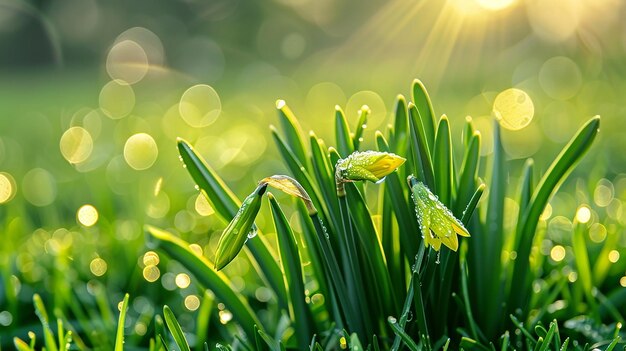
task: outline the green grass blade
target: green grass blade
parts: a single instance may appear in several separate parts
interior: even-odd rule
[[[396,99],[395,111],[394,118],[393,137],[389,139],[390,151],[400,156],[407,157],[408,146],[410,134],[409,127],[407,104],[405,97],[399,94]]]
[[[54,335],[49,324],[49,320],[44,303],[39,294],[33,294],[33,302],[37,316],[38,316],[43,328],[45,345],[48,351],[58,351]]]
[[[416,351],[420,350],[417,344],[397,323],[397,319],[393,317],[388,317],[388,323],[391,327],[394,333],[401,338],[402,342],[406,345],[408,349],[412,351]]]
[[[430,188],[434,188],[435,184],[434,179],[434,174],[431,153],[432,148],[428,145],[425,134],[424,127],[422,123],[422,118],[415,104],[409,103],[408,108],[409,112],[410,140],[409,148],[411,149],[413,159],[416,164],[414,170],[416,177],[421,180]]]
[[[327,153],[327,149],[322,140],[317,138],[315,134],[311,131],[310,136],[310,145],[312,153],[312,161],[314,174],[321,192],[324,203],[328,208],[329,216],[334,223],[338,223],[339,219],[339,211],[335,186],[334,171]]]
[[[523,221],[518,224],[517,235],[521,237],[518,252],[518,257],[515,261],[513,274],[511,276],[516,278],[512,281],[511,290],[516,292],[517,299],[508,305],[513,309],[523,307],[528,299],[529,291],[528,277],[529,257],[539,218],[550,198],[576,164],[590,147],[597,134],[600,123],[600,117],[596,116],[586,123],[563,149],[540,180],[530,201],[531,204],[525,212]]]
[[[533,176],[534,162],[532,159],[528,159],[525,163],[523,171],[522,176],[519,193],[519,205],[520,207],[518,217],[518,223],[524,220],[524,215],[526,211],[531,204],[530,203],[534,189],[534,178]],[[513,249],[518,251],[522,237],[516,233],[515,238]]]
[[[147,233],[149,246],[155,249],[160,249],[171,257],[179,262],[191,272],[205,288],[211,289],[219,300],[232,312],[234,318],[250,338],[254,335],[254,325],[261,325],[257,317],[247,302],[244,297],[232,290],[230,282],[227,279],[221,272],[217,272],[211,268],[211,263],[205,258],[197,255],[189,248],[189,244],[181,239],[167,232],[151,226],[146,226],[145,229]]]
[[[128,307],[129,294],[127,293],[124,297],[122,304],[118,321],[117,330],[115,341],[115,351],[124,351],[124,335],[125,319]]]
[[[552,338],[554,337],[557,325],[556,321],[554,321],[550,323],[550,327],[547,333],[544,338],[544,341],[539,351],[547,351],[551,344]]]
[[[449,208],[452,208],[453,194],[455,187],[455,182],[453,172],[453,168],[452,149],[449,123],[447,118],[444,114],[440,119],[436,134],[433,155],[433,162],[435,178],[435,192],[439,197],[440,201]]]
[[[178,139],[178,150],[183,162],[194,181],[204,193],[214,210],[227,222],[236,215],[241,203],[229,188],[210,166],[193,149],[185,140]],[[246,241],[246,246],[254,258],[262,276],[273,290],[277,297],[279,304],[285,308],[287,307],[287,295],[282,282],[282,275],[278,266],[274,259],[275,255],[269,248],[269,245],[263,235],[257,235],[254,239]]]
[[[486,219],[486,225],[484,234],[473,237],[469,247],[476,249],[473,258],[480,261],[482,267],[489,267],[489,274],[478,273],[470,279],[475,281],[478,295],[484,303],[480,309],[479,319],[484,331],[489,339],[493,339],[496,335],[498,327],[502,322],[501,299],[502,266],[501,255],[504,238],[503,232],[504,210],[504,202],[506,195],[507,169],[505,158],[505,152],[503,148],[500,133],[500,125],[494,121],[494,141],[493,162],[489,186],[489,198]]]
[[[14,340],[14,345],[17,351],[35,351],[27,343],[17,337],[14,337],[13,342]]]
[[[207,341],[207,335],[209,332],[209,325],[211,314],[214,304],[214,296],[209,290],[205,290],[203,296],[198,312],[196,319],[196,343],[195,350],[202,351],[203,347],[202,345]]]
[[[430,97],[425,87],[421,81],[415,78],[412,85],[412,95],[413,101],[422,117],[422,122],[424,129],[424,134],[427,144],[431,150],[433,149],[435,136],[435,114]]]
[[[288,221],[271,192],[268,196],[273,219],[277,235],[281,263],[283,268],[286,288],[290,297],[290,313],[293,325],[295,330],[297,342],[299,349],[304,350],[308,347],[309,343],[314,333],[311,314],[305,299],[304,284],[302,276],[302,268],[298,248],[291,228]]]
[[[173,337],[175,342],[179,348],[180,351],[190,351],[189,345],[183,332],[181,327],[176,319],[175,315],[167,305],[164,305],[163,310],[163,314],[165,322],[169,330]]]
[[[480,149],[481,137],[479,133],[474,133],[469,139],[459,174],[459,184],[453,213],[458,216],[470,200],[476,186],[476,181],[478,173],[480,157]]]
[[[344,158],[351,154],[355,150],[347,120],[344,113],[340,107],[336,105],[335,121],[336,139],[338,151],[342,158]]]
[[[593,285],[589,258],[588,253],[587,243],[585,239],[585,226],[578,223],[576,223],[572,237],[572,247],[574,254],[574,258],[578,274],[578,278],[588,299],[589,303],[594,304],[595,300],[592,296],[591,293]]]
[[[400,179],[399,172],[393,172],[387,176],[384,184],[385,188],[385,195],[384,209],[389,208],[390,212],[395,216],[398,226],[399,238],[403,252],[408,260],[412,260],[417,252],[420,244],[419,228],[417,222],[413,216],[414,210],[409,204],[405,190],[405,181]],[[389,152],[390,148],[381,132],[376,132],[376,139],[378,150],[385,152]],[[384,240],[391,234],[383,231],[382,235]],[[400,257],[400,264],[404,265],[404,261]],[[390,256],[386,254],[389,265]]]
[[[359,150],[360,145],[363,140],[363,135],[364,131],[367,126],[367,119],[371,112],[369,108],[365,105],[361,107],[358,113],[359,115],[359,119],[356,126],[354,135],[353,135],[352,139],[354,150]]]
[[[347,193],[346,198],[350,215],[361,240],[363,247],[368,249],[363,250],[372,270],[375,285],[371,292],[377,291],[376,298],[383,308],[382,312],[398,311],[399,309],[391,287],[391,280],[386,267],[386,263],[381,244],[377,234],[368,208],[361,194],[352,183],[348,183],[345,188]]]
[[[286,104],[284,100],[278,100],[276,103],[276,107],[278,111],[279,120],[286,138],[287,145],[302,165],[307,165],[308,158],[307,158],[300,126],[295,116],[291,110]]]

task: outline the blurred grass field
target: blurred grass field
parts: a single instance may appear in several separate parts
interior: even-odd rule
[[[183,328],[193,334],[198,327],[200,302],[205,300],[204,290],[181,264],[146,248],[143,226],[149,224],[170,230],[194,245],[193,249],[212,259],[225,222],[203,198],[179,160],[176,138],[188,140],[242,199],[262,177],[290,172],[281,161],[268,127],[277,124],[276,100],[286,100],[306,134],[312,129],[331,146],[335,138],[335,104],[342,108],[353,125],[363,104],[372,110],[361,149],[376,149],[375,130],[385,131],[393,119],[396,94],[410,95],[410,82],[417,77],[427,85],[437,115],[446,114],[450,120],[452,140],[460,142],[467,115],[482,136],[481,156],[493,156],[493,124],[499,112],[495,97],[513,87],[522,91],[532,104],[532,113],[519,100],[502,118],[502,141],[508,168],[507,184],[518,184],[526,157],[533,157],[538,175],[544,172],[562,147],[591,116],[600,115],[603,121],[594,145],[551,200],[538,225],[543,239],[533,244],[533,254],[546,258],[542,266],[545,280],[535,282],[537,287],[554,278],[576,285],[579,275],[571,233],[581,229],[592,266],[604,266],[593,272],[595,289],[603,296],[612,297],[617,309],[607,312],[596,306],[562,313],[569,316],[582,313],[609,324],[623,320],[626,301],[626,141],[624,97],[626,93],[626,6],[619,0],[578,1],[494,0],[403,1],[249,1],[109,2],[66,0],[52,2],[0,0],[0,289],[0,346],[10,348],[15,335],[26,340],[28,332],[43,333],[32,304],[33,293],[41,294],[53,316],[72,322],[85,344],[113,345],[119,304],[127,292],[132,295],[126,325],[128,345],[146,348],[152,318],[166,304],[173,308]],[[224,270],[235,290],[245,295],[264,321],[278,320],[272,294],[246,258],[238,258]],[[229,326],[210,336],[213,341],[227,341],[232,316],[221,304],[211,322]],[[519,201],[512,192],[506,196],[504,228],[509,230],[517,225]],[[264,204],[256,223],[275,247],[268,204]],[[284,209],[295,232],[303,231],[296,210]],[[464,153],[455,149],[455,162],[460,163]],[[506,249],[501,260],[515,260]],[[584,297],[573,296],[571,301],[584,303]],[[375,208],[375,194],[367,202]]]

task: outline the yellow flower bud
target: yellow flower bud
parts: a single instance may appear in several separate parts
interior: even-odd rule
[[[338,183],[348,181],[357,181],[366,180],[374,182],[379,182],[404,163],[406,159],[395,154],[386,152],[368,151],[361,152],[356,151],[344,159],[340,159],[337,163],[336,168],[336,179]]]
[[[459,244],[457,235],[470,237],[469,233],[462,223],[458,220],[446,206],[440,202],[436,196],[422,183],[418,181],[413,176],[409,176],[409,182],[411,187],[412,195],[416,208],[416,212],[425,246],[431,246],[438,252],[442,244],[454,251],[457,251]]]

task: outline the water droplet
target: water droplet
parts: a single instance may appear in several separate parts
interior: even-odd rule
[[[248,238],[251,239],[258,235],[258,230],[256,226],[257,225],[253,225],[251,230],[247,235]]]
[[[388,322],[394,324],[398,323],[397,322],[397,319],[395,317],[389,316],[388,318]]]
[[[196,191],[200,191],[200,187],[196,184],[194,187]]]
[[[438,264],[440,264],[440,257],[441,251],[438,251],[437,254],[435,263]]]
[[[413,312],[410,310],[409,309],[406,321],[408,322],[412,321],[413,317]]]
[[[362,124],[361,128],[362,126],[362,129],[366,129],[367,128],[367,124]]]

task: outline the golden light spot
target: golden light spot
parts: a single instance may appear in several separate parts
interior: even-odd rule
[[[192,252],[198,256],[202,256],[203,255],[203,251],[201,246],[197,244],[193,243],[195,244],[190,244],[189,247]]]
[[[134,329],[135,333],[141,336],[145,335],[147,331],[147,327],[145,323],[141,322],[139,322],[135,325]]]
[[[219,313],[219,317],[220,321],[222,324],[226,324],[230,321],[232,320],[233,316],[231,312],[226,310],[220,310]]]
[[[60,149],[63,156],[67,161],[73,164],[84,162],[91,155],[93,148],[93,141],[90,133],[84,128],[76,126],[77,127],[72,127],[63,133],[60,140]]]
[[[553,261],[558,262],[562,261],[565,257],[566,251],[564,247],[560,245],[556,245],[551,249],[550,254],[550,256]]]
[[[50,204],[55,200],[57,193],[55,178],[47,170],[40,168],[34,168],[24,175],[22,186],[22,193],[28,202],[36,206],[42,207]]]
[[[221,102],[219,96],[215,90],[209,85],[200,84],[191,87],[184,92],[180,100],[179,107],[179,111],[182,118],[191,126],[197,128],[205,127],[215,122],[221,112]]]
[[[99,257],[94,259],[90,262],[90,271],[96,276],[101,276],[105,274],[107,270],[108,266],[105,260]]]
[[[610,204],[614,197],[614,188],[613,184],[609,181],[605,179],[601,179],[596,187],[594,191],[594,201],[597,205],[601,207],[605,207]]]
[[[151,282],[155,282],[160,276],[160,271],[158,267],[154,265],[147,265],[143,270],[143,276],[146,281]]]
[[[124,40],[115,44],[111,49],[108,54],[106,62],[106,69],[111,79],[115,80],[117,79],[122,80],[130,84],[134,84],[140,81],[147,74],[149,67],[147,54],[141,45],[131,40]]]
[[[5,203],[9,201],[14,197],[16,188],[15,184],[15,180],[13,178],[9,173],[1,172],[0,175],[0,204]]]
[[[620,278],[620,284],[622,287],[626,287],[626,276],[624,276]]]
[[[583,80],[580,70],[575,62],[569,58],[561,56],[548,59],[541,67],[538,78],[541,88],[545,91],[548,96],[558,100],[567,100],[575,96],[581,88]]]
[[[551,217],[552,213],[552,208],[551,204],[547,204],[544,210],[540,216],[540,220],[544,220],[543,221],[547,220]]]
[[[577,281],[578,276],[576,272],[573,271],[569,273],[567,277],[569,282],[573,283]]]
[[[128,115],[133,109],[135,105],[135,94],[131,86],[127,83],[121,80],[113,80],[106,84],[102,89],[99,96],[99,105],[104,114],[113,119],[119,119]]]
[[[184,300],[184,304],[186,308],[190,311],[194,311],[198,309],[200,305],[200,301],[198,297],[195,295],[188,295]]]
[[[608,255],[608,258],[611,263],[615,263],[619,260],[620,256],[620,253],[616,250],[611,250]]]
[[[168,212],[170,208],[170,201],[169,197],[166,193],[162,191],[149,202],[144,212],[149,216],[153,218],[163,218]]]
[[[305,100],[307,111],[310,116],[332,116],[335,111],[334,106],[336,105],[345,106],[347,99],[341,87],[331,82],[323,82],[317,84],[310,88]]]
[[[517,0],[475,0],[476,3],[481,7],[487,10],[495,11],[504,9],[514,4]]]
[[[152,251],[149,251],[144,254],[143,258],[143,262],[144,266],[151,266],[149,265],[155,266],[159,264],[160,260],[159,256],[156,252]]]
[[[591,211],[589,207],[585,205],[583,205],[578,208],[576,215],[576,221],[583,224],[588,222],[591,218]]]
[[[186,288],[190,285],[191,281],[189,275],[188,275],[184,273],[180,273],[176,276],[175,281],[176,285],[180,288],[182,289]]]
[[[212,207],[205,196],[201,193],[197,195],[195,202],[195,209],[198,214],[202,216],[209,216],[215,213],[214,209]]]
[[[131,136],[126,142],[124,148],[124,158],[130,167],[136,170],[144,170],[150,168],[156,160],[158,155],[158,148],[154,139],[148,133],[138,133]]]
[[[607,230],[605,226],[603,224],[599,223],[593,223],[589,229],[589,236],[592,241],[596,243],[600,243],[604,241],[606,238],[607,234]]]
[[[77,219],[79,223],[87,227],[91,227],[98,221],[99,215],[97,209],[91,205],[87,204],[80,207],[77,212]]]
[[[505,90],[497,95],[493,105],[493,113],[495,117],[499,122],[502,127],[511,130],[518,130],[524,128],[532,121],[534,114],[534,105],[529,95],[522,90],[514,88]]]

